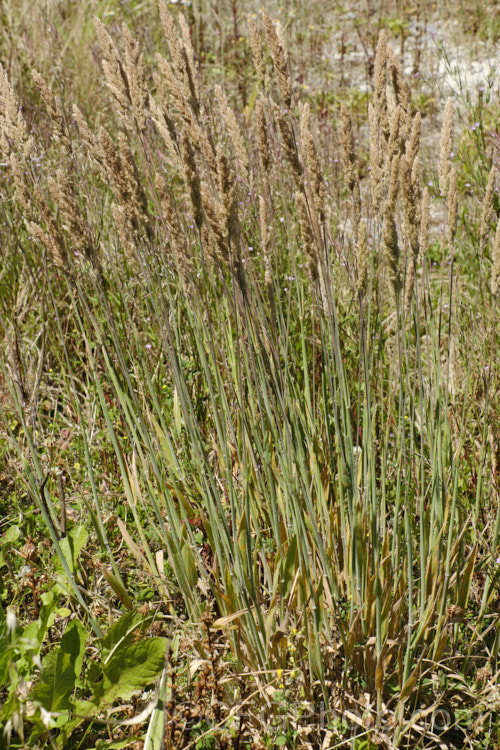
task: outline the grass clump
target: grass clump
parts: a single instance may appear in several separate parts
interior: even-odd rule
[[[3,251],[1,442],[10,490],[14,482],[53,558],[41,556],[25,521],[10,523],[2,538],[2,567],[8,571],[0,623],[3,739],[8,746],[109,747],[425,747],[488,743],[497,720],[498,620],[498,374],[493,363],[499,337],[497,306],[500,266],[493,157],[486,152],[485,195],[478,206],[461,186],[452,100],[444,108],[440,141],[434,154],[439,190],[430,191],[433,164],[420,146],[426,120],[415,110],[402,67],[383,30],[379,35],[366,128],[357,132],[345,103],[336,114],[334,137],[323,138],[310,102],[301,99],[283,29],[267,12],[247,20],[253,64],[240,72],[252,91],[223,86],[193,43],[189,19],[159,0],[163,38],[154,64],[128,27],[95,22],[106,102],[99,117],[86,118],[83,106],[63,100],[36,69],[31,74],[45,111],[43,133],[26,120],[6,71],[0,74],[0,119],[4,221],[11,230]],[[21,559],[28,561],[29,594],[19,587]]]

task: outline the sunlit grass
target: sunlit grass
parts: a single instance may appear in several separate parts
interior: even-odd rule
[[[137,723],[147,747],[210,747],[339,746],[431,747],[456,735],[487,746],[496,717],[498,586],[498,373],[495,365],[500,238],[497,227],[496,136],[487,124],[488,100],[471,109],[489,137],[460,128],[450,100],[445,126],[421,119],[391,44],[380,34],[369,109],[331,106],[327,135],[317,127],[325,115],[294,78],[296,27],[288,33],[270,18],[257,16],[254,35],[231,52],[226,40],[248,31],[243,16],[212,38],[208,26],[160,3],[164,37],[142,27],[149,4],[129,7],[129,31],[97,7],[100,73],[96,110],[84,98],[85,75],[64,96],[63,77],[4,71],[0,101],[3,214],[8,233],[3,252],[1,327],[5,353],[0,359],[3,479],[15,506],[0,541],[7,618],[0,622],[6,657],[0,663],[4,704],[0,716],[7,744],[61,747],[97,747],[104,714],[110,739],[124,741],[125,699],[134,694],[132,683],[114,696],[100,687],[92,657],[102,659],[103,686],[110,677],[108,649],[137,655],[120,628],[138,629],[139,610],[152,634],[168,639],[167,664],[150,654],[159,687],[131,710],[152,709]],[[39,657],[54,652],[78,633],[82,656],[72,656],[72,687],[56,698],[43,691],[53,666]],[[9,72],[40,118],[20,106]],[[91,70],[87,39],[82,34],[79,54]],[[473,718],[479,704],[485,720],[474,736]],[[430,127],[437,129],[429,159]],[[136,693],[149,684],[141,673]],[[214,80],[228,93],[214,95]],[[153,40],[164,57],[155,61]]]

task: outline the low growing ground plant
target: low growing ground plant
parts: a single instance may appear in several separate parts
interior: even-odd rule
[[[378,34],[366,118],[343,103],[321,118],[297,80],[283,27],[264,10],[243,20],[235,10],[233,31],[239,63],[226,78],[213,61],[225,48],[200,21],[159,0],[162,35],[154,60],[128,25],[94,19],[104,94],[97,115],[90,102],[74,102],[35,67],[29,72],[37,106],[27,113],[4,66],[0,71],[0,132],[3,232],[0,379],[4,497],[15,496],[20,517],[1,528],[0,682],[2,743],[8,747],[262,748],[267,747],[493,747],[498,738],[499,561],[498,446],[500,423],[496,353],[499,343],[500,225],[498,221],[496,131],[480,139],[458,131],[456,102],[447,99],[432,148],[422,146],[424,129],[435,125],[418,111],[399,59],[384,29]]]

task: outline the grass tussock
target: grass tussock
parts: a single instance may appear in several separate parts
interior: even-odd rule
[[[236,81],[225,82],[206,61],[203,27],[159,0],[162,35],[154,59],[128,26],[94,21],[104,93],[98,114],[86,115],[93,102],[73,103],[33,66],[30,85],[39,97],[41,131],[26,115],[4,66],[0,72],[0,139],[3,224],[0,376],[4,506],[12,501],[21,518],[8,515],[1,543],[4,657],[0,655],[2,742],[11,747],[100,747],[165,747],[490,747],[498,718],[499,582],[498,389],[500,242],[495,151],[484,144],[479,199],[466,190],[455,102],[446,101],[431,154],[421,144],[432,121],[417,109],[398,57],[383,29],[378,36],[368,113],[362,124],[345,101],[332,110],[327,128],[297,86],[284,28],[265,11],[247,20],[249,58]],[[57,688],[47,690],[52,674],[65,674]]]

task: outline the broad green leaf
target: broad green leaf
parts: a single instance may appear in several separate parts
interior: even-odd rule
[[[84,526],[78,526],[71,530],[66,537],[62,538],[59,543],[71,573],[74,574],[77,568],[77,561],[80,552],[88,540],[88,532]],[[57,558],[54,559],[56,568],[61,572],[64,570],[61,561]]]
[[[4,547],[5,546],[14,543],[21,535],[20,528],[16,525],[14,525],[9,527],[6,531],[0,538],[0,546]]]
[[[66,629],[61,641],[61,645],[65,645],[69,649],[70,647],[75,656],[74,665],[75,677],[78,678],[82,672],[83,660],[85,652],[85,647],[89,634],[88,632],[79,620],[73,620]]]
[[[68,746],[68,739],[72,736],[74,731],[88,718],[89,718],[98,712],[98,708],[94,704],[89,701],[74,700],[73,709],[68,720],[63,725],[59,734],[56,739],[57,747],[61,750],[65,750]]]
[[[136,630],[144,627],[150,619],[136,611],[132,611],[125,614],[111,627],[102,642],[102,656],[103,664],[106,665],[118,653],[122,653],[128,644],[132,642]]]
[[[111,705],[117,700],[127,700],[137,692],[146,688],[161,674],[164,668],[168,642],[166,638],[157,637],[130,644],[127,648],[116,653],[114,657],[103,667],[104,679],[96,687],[94,695],[94,703],[102,710]]]
[[[48,711],[53,712],[71,708],[70,695],[75,686],[75,682],[81,671],[86,641],[88,633],[78,620],[74,620],[67,628],[61,640],[60,646],[47,655],[43,660],[40,681],[32,692],[33,699],[37,701]]]
[[[59,600],[59,594],[52,590],[41,595],[41,598],[43,603],[38,620],[26,626],[23,631],[23,635],[21,641],[21,650],[24,652],[29,651],[39,653],[48,631],[55,619],[55,614]]]
[[[50,727],[53,733],[57,735],[57,746],[63,750],[67,747],[66,741],[61,745],[61,739],[63,736],[61,730],[65,731],[69,722],[70,712],[66,711],[62,711],[51,715],[50,720]],[[47,729],[41,718],[40,711],[37,711],[32,720],[34,725],[33,730],[27,741],[26,747],[33,748],[41,746],[39,741],[42,736],[46,736]],[[59,730],[56,732],[53,730]]]
[[[0,706],[0,731],[8,720],[17,712],[21,709],[20,700],[13,685],[9,685],[9,689],[8,696]],[[3,731],[0,735],[0,743],[4,738]],[[5,747],[1,743],[0,747]]]

